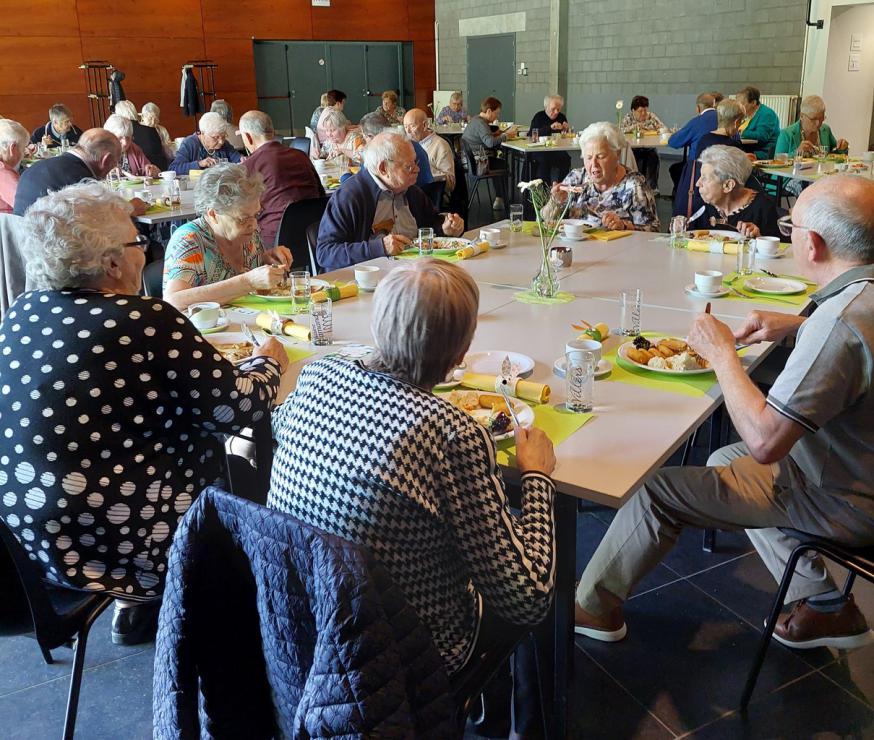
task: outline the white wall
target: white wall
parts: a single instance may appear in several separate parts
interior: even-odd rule
[[[852,153],[867,151],[871,121],[872,105],[874,101],[874,4],[833,6],[829,33],[822,96],[826,103],[828,124],[837,138],[846,138],[850,143]],[[861,34],[862,41],[859,53],[861,57],[861,67],[859,71],[848,71],[848,61],[852,34]]]

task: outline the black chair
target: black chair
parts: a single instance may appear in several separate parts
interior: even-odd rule
[[[299,150],[308,155],[310,154],[311,143],[310,138],[294,136],[296,137],[291,137],[289,142],[291,147]]]
[[[491,181],[504,181],[508,176],[508,171],[504,169],[491,169],[491,157],[489,168],[485,173],[479,175],[476,157],[472,149],[463,142],[463,163],[466,167],[469,183],[468,189],[470,194],[466,205],[468,212],[473,204],[474,197],[480,204],[479,189],[479,184],[486,182],[488,197],[492,199]],[[494,191],[498,192],[497,185]]]
[[[799,559],[808,551],[816,552],[844,567],[849,571],[843,590],[846,597],[851,591],[857,574],[874,584],[874,546],[854,548],[814,535],[787,528],[780,528],[783,533],[799,540],[800,544],[793,550],[786,567],[761,638],[753,665],[748,676],[740,704],[741,711],[745,711],[748,705],[769,646],[779,616]]]
[[[454,158],[454,163],[455,185],[449,196],[448,205],[448,210],[459,215],[467,224],[468,214],[468,191],[466,175],[466,169],[462,160],[462,155],[456,152]]]
[[[308,226],[321,220],[328,203],[328,197],[303,200],[291,203],[286,206],[273,246],[284,245],[291,251],[294,265],[299,267],[309,263],[312,275],[318,274],[318,266],[313,258],[315,251],[310,252],[307,245],[306,231]]]
[[[157,260],[146,265],[143,271],[143,291],[145,296],[161,298],[163,287],[163,275],[164,261],[163,260]]]
[[[316,249],[318,241],[318,235],[320,224],[320,222],[315,222],[306,227],[306,238],[311,265],[316,271],[312,272],[312,274],[318,274],[321,270],[316,258]]]
[[[0,581],[3,597],[0,601],[0,634],[7,635],[31,634],[36,640],[46,663],[53,663],[51,650],[62,646],[73,647],[73,661],[63,735],[64,740],[73,739],[88,634],[93,623],[113,601],[113,597],[100,593],[89,593],[49,586],[44,582],[41,568],[33,561],[8,527],[0,521]]]
[[[417,186],[425,193],[436,210],[442,210],[442,202],[446,184],[444,180],[435,181]]]

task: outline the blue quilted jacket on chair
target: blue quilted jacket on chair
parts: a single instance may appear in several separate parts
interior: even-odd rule
[[[305,525],[288,516],[209,487],[196,501],[177,528],[170,557],[156,645],[154,689],[154,738],[362,738],[452,738],[454,708],[444,664],[428,632],[384,569],[364,549]]]

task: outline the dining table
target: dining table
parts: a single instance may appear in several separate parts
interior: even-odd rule
[[[798,315],[807,310],[814,286],[806,280],[804,294],[787,296],[762,295],[746,288],[745,278],[736,274],[736,256],[722,253],[715,241],[713,250],[697,251],[673,247],[668,234],[633,232],[576,240],[559,237],[554,244],[572,248],[571,266],[559,270],[561,300],[544,301],[533,298],[528,288],[541,263],[541,244],[532,223],[526,221],[521,232],[511,232],[507,220],[490,225],[500,230],[506,246],[466,259],[441,254],[469,272],[480,289],[478,324],[468,353],[519,353],[534,361],[526,380],[550,385],[551,395],[542,408],[535,404],[535,426],[541,425],[554,441],[557,465],[552,475],[556,488],[555,507],[556,561],[555,598],[550,614],[548,655],[541,656],[551,737],[564,737],[568,726],[569,691],[573,678],[573,618],[576,571],[576,512],[579,499],[619,509],[723,404],[721,389],[713,373],[690,377],[661,375],[634,367],[618,357],[619,346],[631,338],[619,335],[620,313],[619,290],[641,289],[641,331],[684,338],[694,317],[711,304],[711,314],[735,329],[751,310],[777,310]],[[278,403],[292,393],[302,368],[324,355],[365,356],[372,346],[370,323],[374,294],[360,291],[354,296],[333,302],[333,345],[319,347],[283,336],[292,362],[282,377]],[[611,371],[595,382],[593,412],[584,419],[565,410],[565,381],[556,374],[555,363],[563,357],[565,344],[579,335],[580,321],[614,327],[601,349]],[[234,337],[240,323],[253,324],[259,312],[289,307],[250,295],[229,308],[229,334],[212,335]],[[695,271],[718,270],[738,292],[715,298],[693,293]],[[797,278],[790,249],[786,244],[777,257],[756,259],[755,270]],[[744,349],[741,363],[751,373],[774,348],[767,342]],[[378,258],[365,263],[379,268],[380,277],[418,256],[412,254],[399,258]],[[354,282],[354,266],[317,276],[337,286]],[[503,477],[512,488],[519,480],[510,448],[502,466]],[[295,318],[306,325],[309,316],[301,315]],[[476,240],[478,229],[464,235]]]

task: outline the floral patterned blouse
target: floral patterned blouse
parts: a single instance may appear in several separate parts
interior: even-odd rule
[[[632,112],[628,112],[622,119],[621,124],[621,129],[623,133],[629,133],[634,131],[636,126],[642,131],[658,131],[665,126],[657,116],[653,112],[648,112],[647,118],[643,121],[639,121],[634,117]]]
[[[626,171],[625,175],[617,184],[603,192],[598,191],[593,184],[589,182],[584,168],[571,170],[562,182],[563,185],[582,188],[582,192],[567,194],[571,201],[565,214],[567,218],[583,219],[592,224],[601,226],[601,215],[607,212],[613,212],[623,219],[634,223],[636,231],[658,231],[659,223],[654,194],[647,184],[643,175]],[[563,204],[551,198],[540,214],[546,220],[555,220],[561,215]]]
[[[165,255],[163,279],[164,291],[169,280],[180,280],[192,287],[199,287],[216,283],[233,277],[238,274],[224,257],[205,218],[201,217],[178,228],[173,234],[168,244]],[[260,234],[257,230],[251,242],[244,247],[244,267],[247,272],[261,265],[264,249],[260,239]]]
[[[399,105],[395,107],[394,111],[390,112],[380,105],[375,112],[382,114],[391,125],[403,125],[403,121],[406,111],[406,110]]]

